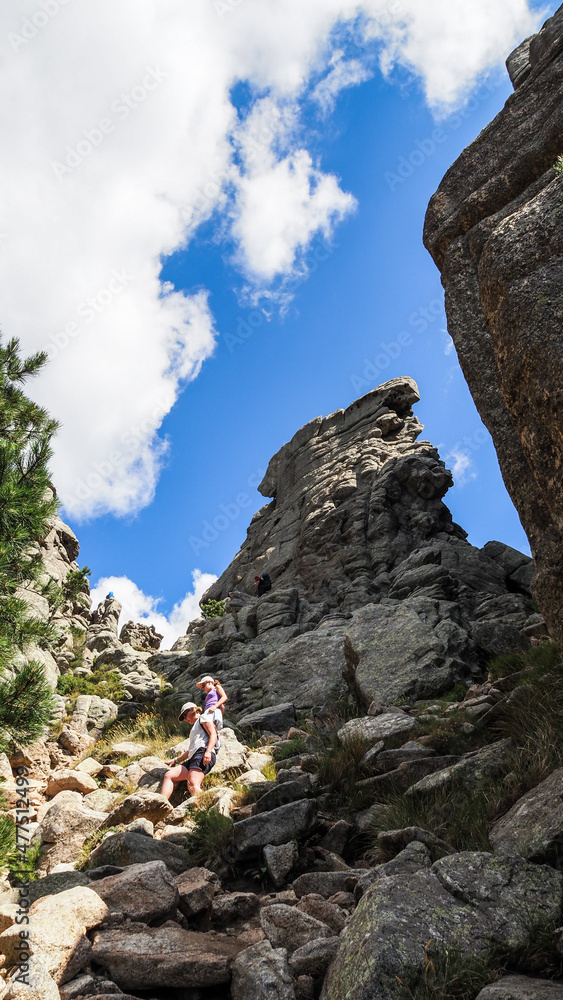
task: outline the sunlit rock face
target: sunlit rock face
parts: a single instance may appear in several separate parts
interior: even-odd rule
[[[504,573],[465,541],[466,534],[453,520],[442,500],[453,480],[431,443],[417,440],[423,428],[411,410],[420,397],[414,380],[402,377],[383,384],[348,407],[324,418],[318,417],[306,424],[271,460],[259,491],[273,500],[253,517],[243,548],[206,596],[223,598],[236,589],[252,594],[255,574],[267,570],[277,588],[294,587],[307,601],[326,602],[327,608],[349,611],[386,596],[401,597],[420,587],[450,599],[460,588],[504,590]],[[427,563],[423,583],[420,568]],[[424,555],[413,556],[422,547]]]
[[[496,541],[479,550],[467,542],[464,530],[454,523],[443,499],[453,479],[431,443],[417,440],[422,429],[411,408],[420,400],[416,383],[405,376],[383,384],[345,409],[307,423],[271,460],[259,490],[273,499],[254,516],[240,552],[204,597],[226,601],[223,617],[192,623],[170,652],[156,654],[148,664],[172,682],[179,698],[197,700],[196,679],[205,674],[220,676],[229,692],[229,711],[246,712],[290,702],[301,710],[349,695],[363,711],[377,698],[389,705],[398,699],[433,697],[461,680],[468,682],[482,674],[491,655],[526,647],[529,640],[520,633],[531,610],[528,588],[533,561]],[[255,575],[267,571],[273,588],[261,597],[254,596]]]
[[[424,228],[424,242],[442,273],[449,331],[455,343],[461,365],[480,414],[494,441],[504,479],[530,540],[538,572],[532,588],[554,639],[563,648],[563,498],[562,481],[563,447],[563,358],[561,334],[563,319],[563,177],[554,168],[563,151],[563,10],[561,6],[538,34],[522,43],[506,62],[515,90],[500,113],[453,164],[430,202]]]

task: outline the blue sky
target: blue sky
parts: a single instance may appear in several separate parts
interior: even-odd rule
[[[336,177],[329,214],[306,230],[304,258],[293,240],[291,266],[279,266],[273,276],[260,275],[260,217],[245,224],[243,211],[234,223],[232,207],[214,195],[220,167],[200,170],[198,191],[210,190],[210,203],[183,246],[177,230],[165,236],[150,281],[158,280],[167,303],[201,302],[217,337],[214,350],[205,330],[177,379],[175,405],[167,398],[157,438],[165,442],[137,502],[109,500],[97,509],[68,501],[64,515],[81,539],[80,562],[92,568],[92,582],[110,579],[119,598],[119,578],[131,614],[168,615],[191,589],[193,572],[220,575],[239,548],[252,515],[266,501],[255,490],[270,457],[309,419],[345,406],[386,379],[407,374],[418,381],[422,399],[414,411],[425,427],[422,437],[436,444],[457,482],[445,499],[456,521],[468,531],[471,543],[480,546],[493,537],[528,552],[527,541],[501,480],[494,450],[473,404],[448,337],[439,275],[421,240],[426,205],[450,164],[502,107],[512,89],[501,62],[513,43],[503,49],[501,18],[497,51],[486,72],[468,71],[466,84],[457,92],[453,67],[449,107],[439,107],[440,74],[424,65],[415,73],[407,60],[397,59],[388,79],[378,68],[373,45],[346,41],[348,67],[359,53],[367,80],[339,91],[333,110],[324,116],[311,94],[326,70],[311,69],[298,99],[299,119],[291,125],[292,148],[306,149],[317,172],[311,191],[326,177]],[[138,304],[139,317],[111,313],[113,302],[99,322],[110,316],[103,383],[108,388],[83,395],[79,365],[95,364],[94,357],[53,348],[53,370],[68,359],[74,382],[73,397],[59,414],[52,385],[44,386],[42,399],[68,425],[86,408],[88,426],[102,434],[106,421],[127,419],[111,410],[116,398],[132,413],[145,383],[127,364],[140,355],[151,366],[152,328],[142,331],[141,311],[150,313],[151,304]],[[234,83],[224,104],[244,123],[271,89]],[[90,197],[96,183],[94,158],[64,181],[72,201],[80,180]],[[120,354],[115,332],[127,321],[140,330]],[[534,17],[534,6],[504,0],[507,17]],[[165,99],[178,108],[184,99],[176,86]],[[101,149],[112,172],[112,135]],[[80,297],[66,289],[65,317]],[[121,198],[138,195],[142,212],[142,192],[121,187]],[[73,454],[88,452],[87,430]],[[117,262],[104,247],[108,267]],[[278,106],[287,109],[287,88]],[[79,121],[99,122],[94,113]],[[232,21],[245,11],[231,10]]]
[[[194,567],[219,575],[239,549],[252,514],[265,503],[255,486],[271,455],[311,418],[344,407],[385,379],[405,374],[415,377],[422,395],[415,412],[426,428],[422,436],[439,446],[443,458],[453,450],[466,454],[472,464],[446,498],[455,519],[468,531],[471,543],[481,545],[493,537],[525,550],[528,543],[501,479],[494,449],[478,415],[453,352],[447,355],[443,295],[438,272],[422,244],[422,226],[427,203],[449,165],[500,109],[511,90],[508,78],[481,87],[467,109],[436,125],[415,85],[393,86],[378,76],[341,96],[327,135],[318,134],[316,146],[325,169],[335,172],[358,200],[358,212],[338,227],[332,240],[314,239],[310,277],[295,285],[295,296],[283,318],[274,313],[269,322],[261,309],[239,306],[236,290],[242,285],[239,273],[228,262],[233,247],[216,243],[213,225],[185,251],[175,253],[164,263],[163,278],[190,292],[201,286],[211,290],[210,304],[220,333],[216,350],[162,425],[172,447],[152,505],[126,521],[109,517],[78,527],[83,558],[97,576],[128,575],[144,592],[163,597],[166,610],[184,594]],[[396,182],[401,159],[422,148],[423,161],[405,181]],[[222,515],[231,522],[209,545],[204,538],[204,524]],[[235,510],[241,492],[251,498],[249,505]],[[402,331],[409,335],[404,348],[396,340]],[[441,143],[431,139],[438,127]],[[400,348],[398,359],[387,361]]]

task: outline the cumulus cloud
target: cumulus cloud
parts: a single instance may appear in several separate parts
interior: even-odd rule
[[[119,622],[119,629],[129,620],[152,626],[164,637],[161,645],[161,649],[169,649],[178,637],[186,633],[189,622],[201,616],[199,601],[205,592],[218,577],[197,569],[192,572],[193,589],[187,593],[183,599],[175,605],[168,616],[158,611],[159,599],[146,594],[131,580],[125,576],[119,577],[115,576],[100,578],[91,589],[92,605],[95,608],[111,590],[123,606]]]
[[[304,104],[312,97],[327,114],[343,88],[359,84],[372,70],[376,53],[386,75],[401,65],[420,81],[429,104],[438,108],[461,101],[478,77],[501,62],[514,44],[538,26],[527,0],[475,0],[471,7],[461,0],[242,0],[165,0],[95,0],[6,0],[0,7],[0,124],[6,137],[0,172],[4,203],[0,221],[0,320],[5,336],[19,336],[25,351],[47,348],[52,361],[32,391],[62,423],[52,471],[67,512],[77,519],[102,513],[129,514],[151,501],[168,445],[158,430],[180,393],[213,352],[216,332],[204,288],[183,294],[161,284],[161,260],[180,246],[188,249],[201,223],[215,215],[219,229],[232,245],[247,288],[271,302],[289,280],[306,272],[305,253],[318,232],[326,236],[355,209],[354,197],[311,156],[302,122]],[[251,97],[242,112],[232,104],[233,86],[246,80]]]

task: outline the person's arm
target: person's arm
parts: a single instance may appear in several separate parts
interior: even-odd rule
[[[203,758],[203,764],[209,764],[211,760],[211,756],[217,740],[217,734],[215,726],[213,722],[203,721],[200,723],[209,737],[208,745]]]
[[[175,758],[164,762],[169,766],[175,766],[182,763],[188,756],[189,751],[185,751],[185,752],[176,757]]]
[[[214,709],[221,709],[228,699],[228,697],[223,687],[219,682],[215,682],[215,688],[220,697],[219,698],[218,702],[214,705]]]

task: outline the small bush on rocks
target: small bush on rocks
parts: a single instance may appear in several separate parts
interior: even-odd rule
[[[404,1000],[472,1000],[484,987],[500,978],[503,973],[498,963],[489,957],[470,957],[454,949],[440,950],[432,949],[432,939],[424,947],[423,970],[419,976],[409,981],[404,981],[397,976]]]
[[[70,672],[64,674],[59,677],[57,683],[57,692],[64,696],[69,696],[75,699],[82,694],[96,695],[103,698],[109,698],[116,702],[122,701],[124,693],[121,676],[118,671],[108,666],[100,665],[99,667],[94,666],[91,674],[85,676],[81,675],[77,676]]]
[[[545,642],[537,646],[533,646],[524,652],[505,654],[494,658],[488,665],[489,676],[492,681],[526,669],[534,668],[540,676],[545,672],[561,666],[560,657],[554,642]]]
[[[459,851],[467,850],[490,851],[491,847],[488,838],[489,824],[498,812],[499,800],[503,793],[503,783],[492,783],[488,786],[475,791],[449,785],[432,791],[407,796],[399,792],[391,793],[388,797],[385,810],[375,832],[417,826],[430,831]],[[390,859],[382,854],[377,841],[366,856],[368,860],[376,863]]]
[[[328,740],[328,744],[318,756],[317,774],[321,785],[327,785],[336,795],[341,804],[355,811],[365,808],[373,799],[373,793],[361,787],[357,787],[357,782],[365,776],[360,769],[359,763],[369,747],[365,740],[359,737],[348,738],[343,745],[334,733]]]
[[[225,613],[225,601],[211,599],[200,605],[203,618],[209,620],[209,619],[223,617]]]
[[[186,847],[194,866],[204,866],[213,870],[224,867],[226,859],[229,855],[233,839],[233,821],[212,808],[198,810],[193,818],[196,825],[194,829],[187,834]]]
[[[306,740],[306,736],[297,735],[288,740],[284,740],[278,744],[273,744],[272,749],[273,757],[275,761],[281,761],[298,755],[303,754],[307,751]]]

